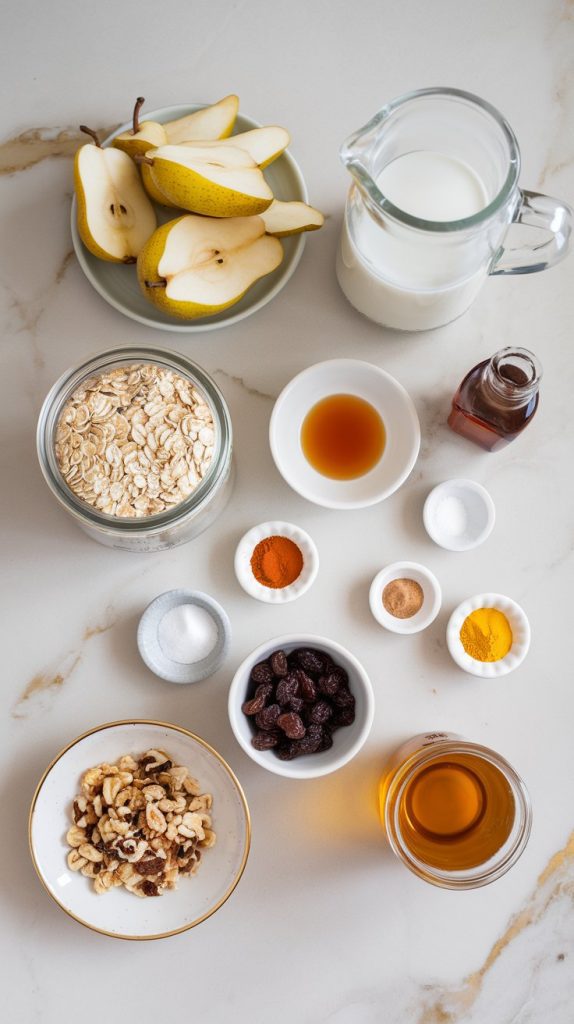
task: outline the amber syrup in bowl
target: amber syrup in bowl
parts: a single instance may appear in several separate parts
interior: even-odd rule
[[[486,884],[506,871],[522,852],[530,831],[530,803],[523,783],[508,763],[494,752],[449,734],[439,733],[416,737],[398,751],[381,783],[381,813],[389,841],[395,853],[415,872],[426,880],[448,888],[471,888]]]
[[[539,404],[539,387],[542,369],[535,355],[526,349],[516,348],[505,348],[496,353],[492,358],[485,360],[470,370],[461,383],[453,399],[448,424],[454,431],[488,451],[497,451],[519,436],[533,418]]]
[[[301,446],[306,459],[315,470],[325,476],[337,480],[350,480],[365,475],[378,463],[384,451],[386,440],[386,434],[383,421],[377,410],[366,400],[354,394],[335,394],[323,398],[312,407],[306,415],[301,428]]]

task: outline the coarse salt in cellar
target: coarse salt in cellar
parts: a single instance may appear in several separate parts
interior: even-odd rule
[[[163,653],[172,661],[182,664],[190,664],[203,660],[212,652],[218,640],[218,630],[213,618],[206,609],[194,604],[181,604],[167,611],[160,621],[158,628],[158,641]]]

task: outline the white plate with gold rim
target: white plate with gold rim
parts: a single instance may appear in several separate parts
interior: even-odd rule
[[[493,593],[482,593],[474,596],[464,601],[454,610],[447,625],[446,638],[449,652],[458,666],[470,674],[486,678],[498,677],[510,673],[520,665],[528,653],[531,637],[530,626],[526,614],[518,603],[504,595]],[[479,608],[493,608],[501,612],[507,618],[512,634],[512,644],[506,656],[494,662],[483,662],[468,655],[460,638],[460,632],[466,617]]]
[[[44,772],[32,801],[29,820],[29,845],[34,866],[45,888],[55,901],[69,916],[92,930],[117,938],[137,940],[164,938],[192,928],[216,912],[226,901],[238,883],[245,867],[250,847],[250,820],[248,807],[240,784],[223,758],[201,738],[178,726],[148,720],[130,720],[101,725],[80,736],[60,752]],[[96,895],[91,879],[68,869],[66,834],[70,826],[70,811],[84,771],[105,761],[112,763],[124,754],[140,755],[153,748],[165,751],[176,763],[187,766],[205,791],[213,795],[212,822],[218,839],[213,847],[205,851],[197,875],[178,880],[178,888],[155,898],[138,898],[123,888],[115,888],[102,895]]]
[[[264,306],[280,292],[294,272],[301,258],[305,244],[305,232],[281,239],[284,251],[283,261],[275,271],[256,282],[236,304],[213,316],[189,321],[170,316],[152,305],[143,294],[138,283],[136,268],[99,259],[87,250],[80,239],[76,224],[77,204],[74,196],[71,211],[71,230],[73,247],[83,272],[93,287],[107,303],[128,317],[150,327],[181,333],[206,332],[240,321]],[[301,170],[291,154],[286,151],[264,170],[265,176],[275,197],[281,200],[308,201],[307,189]],[[145,120],[163,123],[185,116],[202,108],[206,104],[188,104],[172,106],[144,112]],[[260,123],[239,112],[235,123],[233,135],[260,127]],[[160,225],[181,215],[187,211],[162,207],[154,204]],[[109,146],[117,134],[132,128],[131,121],[120,126],[101,143]]]

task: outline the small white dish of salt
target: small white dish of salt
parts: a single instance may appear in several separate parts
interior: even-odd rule
[[[153,600],[144,612],[138,626],[137,639],[140,654],[147,666],[159,677],[174,683],[185,684],[198,682],[214,674],[222,663],[228,651],[231,635],[229,618],[223,608],[210,596],[202,592],[182,589],[165,592]]]
[[[435,543],[448,550],[457,551],[469,550],[478,546],[490,535],[495,523],[495,506],[490,494],[481,484],[469,479],[458,478],[445,481],[434,488],[427,497],[423,509],[423,521],[428,534]]]

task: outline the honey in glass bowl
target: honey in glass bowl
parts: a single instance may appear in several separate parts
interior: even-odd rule
[[[425,880],[447,888],[473,888],[490,882],[505,872],[521,854],[529,835],[531,814],[528,795],[522,781],[512,767],[495,752],[449,733],[430,733],[416,737],[400,748],[392,758],[380,786],[381,815],[390,845],[407,866]]]

